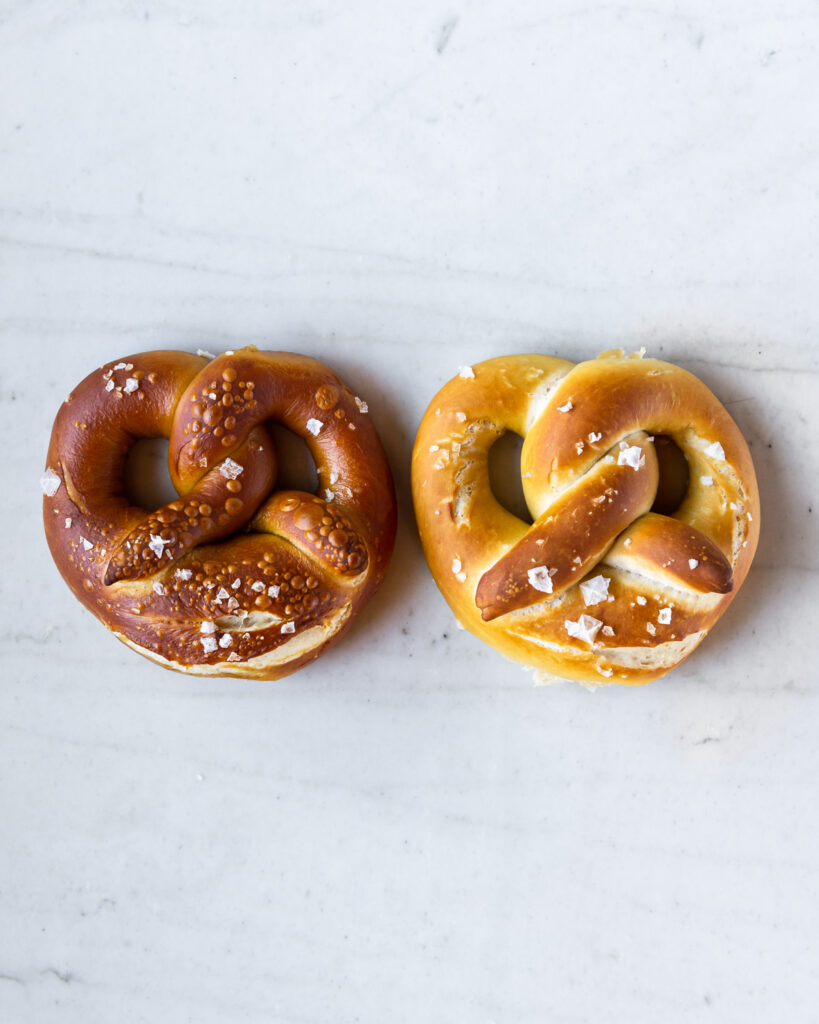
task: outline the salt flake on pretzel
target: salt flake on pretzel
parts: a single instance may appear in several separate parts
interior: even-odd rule
[[[334,372],[315,360],[285,352],[260,352],[251,347],[213,357],[170,351],[148,352],[107,364],[80,383],[60,409],[55,422],[42,482],[47,540],[58,568],[77,598],[126,644],[165,667],[196,674],[275,679],[305,665],[338,639],[381,582],[391,554],[395,533],[395,503],[391,475],[377,435],[352,392]],[[129,449],[138,438],[168,437],[170,477],[180,497],[150,513],[131,504],[124,490],[124,466]],[[264,424],[276,420],[304,439],[316,463],[321,494],[275,490],[276,450]]]
[[[454,377],[433,399],[420,425],[413,453],[412,482],[418,528],[433,576],[460,623],[508,657],[534,667],[543,675],[573,679],[589,685],[648,682],[666,673],[695,648],[729,604],[749,569],[759,533],[759,498],[750,452],[736,425],[714,395],[695,376],[671,364],[616,352],[579,364],[540,355],[509,356],[485,361]],[[528,524],[498,504],[489,484],[488,455],[493,443],[508,430],[522,435],[521,479],[532,522]],[[687,460],[688,488],[677,507],[661,515],[657,505],[661,475],[657,451],[671,439]],[[461,571],[454,575],[448,566],[456,552]]]

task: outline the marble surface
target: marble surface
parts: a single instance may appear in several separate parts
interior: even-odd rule
[[[808,0],[625,3],[351,2],[0,0],[0,319],[4,472],[0,716],[0,1016],[7,1024],[92,1021],[299,1024],[415,1021],[481,1024],[815,1020],[817,1011],[819,709],[812,637],[819,598],[816,525],[819,187],[819,15]],[[300,350],[331,362],[367,399],[394,466],[402,507],[398,545],[387,583],[343,644],[305,672],[274,685],[184,678],[155,668],[117,643],[71,597],[52,565],[41,533],[39,479],[53,414],[72,385],[104,360],[153,347],[226,348],[249,342]],[[740,596],[697,654],[665,680],[638,690],[543,687],[456,628],[424,565],[408,502],[408,460],[415,428],[429,398],[459,365],[504,352],[536,350],[579,359],[620,344],[677,361],[700,375],[727,404],[753,447],[765,520],[756,562]]]

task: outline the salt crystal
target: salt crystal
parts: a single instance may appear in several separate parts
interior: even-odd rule
[[[229,662],[241,662],[242,658],[235,652],[231,652],[226,660]]]
[[[453,573],[458,574],[462,569],[462,563],[460,558],[456,557],[453,558],[451,567]]]
[[[139,379],[132,377],[127,378],[123,387],[123,391],[128,394],[135,392],[139,387]]]
[[[672,610],[670,607],[664,607],[659,610],[658,617],[658,622],[661,624],[670,624],[671,620]]]
[[[220,638],[218,642],[220,648],[225,649],[231,647],[233,642],[231,635],[226,633]]]
[[[64,521],[65,523],[65,527],[66,529],[70,528],[72,524],[72,520],[70,517],[66,517]]]
[[[621,446],[618,456],[617,463],[619,465],[629,466],[635,470],[639,470],[645,463],[645,457],[640,447],[636,446]]]
[[[584,441],[578,441],[575,446],[578,455],[582,453],[584,449]]]
[[[212,621],[206,620],[201,622],[200,629],[201,634],[212,634],[216,632],[216,624]]]
[[[725,454],[722,445],[718,442],[713,442],[704,448],[704,454],[711,458],[720,461],[725,461]]]
[[[456,574],[456,579],[460,582],[465,582],[467,578],[466,573],[462,572],[460,572]]]
[[[280,630],[281,634],[291,634],[295,632],[295,623],[291,621],[283,624]]]
[[[162,596],[166,595],[166,588],[162,583],[157,581],[152,584],[152,588],[154,592],[158,595]]]
[[[610,637],[614,635],[614,630],[609,626],[607,625],[603,627],[602,632],[605,635]]]
[[[179,568],[176,571],[174,575],[179,578],[183,580],[190,580],[192,577],[192,570]]]
[[[229,592],[222,586],[218,591],[216,595],[214,600],[218,603],[230,597]]]
[[[198,348],[196,354],[201,357],[206,357],[211,359],[216,358],[214,354],[210,353],[211,352]]]
[[[474,371],[472,367],[467,365],[459,366],[458,372],[458,376],[462,378],[469,379],[474,379],[475,375]]]
[[[626,546],[630,546],[632,542],[632,538],[626,538],[623,542],[625,547]]]
[[[280,585],[272,585],[268,587],[267,593],[270,597],[275,598],[279,598],[280,589]]]
[[[324,493],[326,501],[330,502],[334,500],[335,494],[332,490],[326,489]]]
[[[589,443],[595,443],[602,438],[602,433],[592,431],[588,436]]]
[[[692,570],[696,568],[699,563],[698,559],[690,558],[688,561],[689,568]]]
[[[94,546],[92,542],[83,537],[80,538],[83,548],[87,551],[91,550]]]
[[[113,380],[109,379],[104,389],[108,392],[114,390],[115,385]]]
[[[355,403],[359,411],[363,414],[368,413],[368,404],[357,396],[354,396]]]
[[[232,459],[228,457],[220,464],[219,471],[222,476],[227,479],[234,480],[244,471],[244,467]]]
[[[600,603],[608,597],[610,579],[601,574],[586,581],[580,583],[580,587],[584,602],[587,607]]]
[[[61,485],[61,480],[58,474],[54,472],[51,468],[48,467],[40,479],[40,484],[43,494],[49,497],[54,496]]]
[[[260,581],[255,581],[251,586],[251,588],[254,592],[259,593],[263,592],[265,589],[265,584]]]
[[[124,362],[120,362],[113,367],[114,370],[122,370],[127,369],[127,364]]]
[[[700,483],[705,486],[712,486],[714,482],[712,476],[708,475],[702,475],[700,478]]]
[[[557,569],[549,569],[546,565],[534,567],[528,570],[527,575],[530,586],[537,591],[545,593],[553,593],[553,588],[552,577],[557,571]]]
[[[647,601],[645,597],[639,594],[636,598],[637,603],[642,606],[646,605]]]
[[[156,556],[159,560],[161,558],[165,547],[169,546],[171,542],[163,539],[161,536],[150,534],[149,542],[147,546]]]
[[[232,589],[236,590],[237,589],[241,586],[241,582],[240,578],[236,578],[232,583],[231,585]]]
[[[309,418],[306,424],[306,429],[315,436],[317,437],[324,424],[316,418]]]
[[[648,632],[652,636],[656,634],[656,629],[652,622],[646,623],[646,628]]]
[[[466,412],[461,411],[457,411],[455,415],[457,419],[461,422],[465,422],[467,418]]]
[[[603,625],[602,621],[588,615],[583,614],[577,621],[565,620],[564,625],[569,636],[586,642],[592,645],[597,633]]]
[[[200,640],[202,646],[205,653],[209,654],[217,650],[217,641],[213,637],[207,636]]]
[[[557,407],[559,411],[566,413],[573,409],[573,404],[571,400],[569,400],[562,406]]]

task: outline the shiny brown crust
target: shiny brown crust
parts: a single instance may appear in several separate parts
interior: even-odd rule
[[[418,527],[432,575],[461,624],[508,657],[537,669],[543,678],[558,676],[594,686],[608,683],[639,684],[659,678],[691,652],[725,610],[747,574],[758,541],[760,516],[758,489],[748,447],[729,414],[703,383],[678,366],[617,351],[580,364],[541,355],[502,356],[465,369],[436,394],[421,422],[413,451],[412,486]],[[522,435],[521,472],[525,498],[534,522],[529,525],[502,507],[490,491],[488,450],[508,430]],[[651,512],[660,479],[653,435],[672,437],[687,459],[690,483],[681,504],[670,517]]]
[[[210,359],[176,351],[147,352],[110,362],[88,376],[70,394],[56,416],[46,463],[44,510],[46,534],[55,563],[76,597],[126,644],[165,667],[188,673],[276,679],[314,660],[342,635],[382,580],[394,545],[396,517],[393,483],[384,452],[363,403],[332,370],[313,359],[284,352],[261,352],[249,347]],[[181,497],[153,513],[131,505],[125,493],[124,472],[127,453],[137,438],[168,437],[171,479]],[[305,439],[317,466],[319,492],[273,491],[276,473],[275,449],[264,423],[276,420]]]

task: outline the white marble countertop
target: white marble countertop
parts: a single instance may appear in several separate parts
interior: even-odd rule
[[[288,1024],[441,1022],[479,1024],[817,1020],[819,709],[812,636],[818,603],[816,510],[819,328],[819,15],[808,0],[658,0],[649,4],[360,2],[5,0],[0,1],[0,326],[3,350],[0,414],[5,446],[0,718],[0,1018],[7,1024],[93,1021]],[[345,642],[307,670],[277,684],[207,681],[163,672],[124,648],[74,601],[52,565],[42,533],[38,484],[52,419],[64,395],[102,361],[150,348],[233,348],[248,343],[296,349],[328,361],[365,394],[394,466],[401,503],[400,533],[389,579]],[[531,677],[456,628],[425,567],[409,507],[408,456],[426,402],[459,364],[529,349],[580,359],[621,344],[674,360],[698,373],[727,404],[751,443],[763,497],[762,543],[743,592],[698,652],[664,681],[637,690],[532,686]]]

